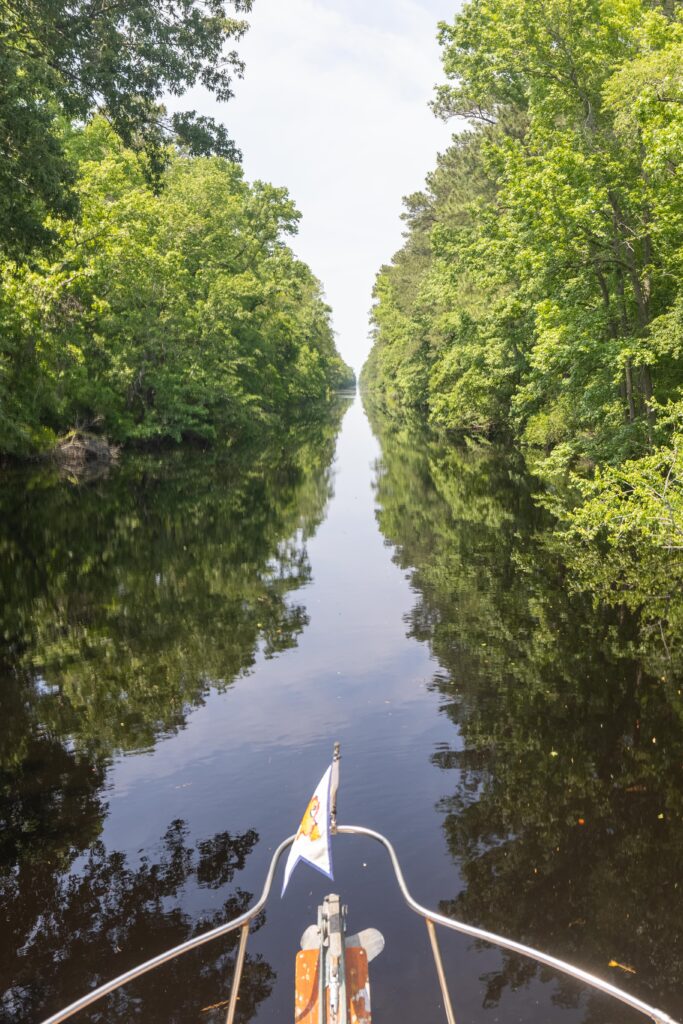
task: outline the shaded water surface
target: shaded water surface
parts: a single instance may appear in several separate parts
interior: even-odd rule
[[[0,495],[0,903],[4,925],[0,947],[0,1021],[37,1020],[106,978],[243,910],[259,890],[275,844],[292,831],[338,737],[344,750],[339,820],[380,829],[395,842],[411,889],[421,902],[580,963],[676,1015],[683,1016],[683,682],[650,633],[645,641],[632,615],[593,607],[590,596],[573,595],[546,520],[533,501],[535,486],[514,452],[444,448],[417,433],[368,422],[358,401],[338,403],[326,421],[237,454],[186,452],[124,460],[107,478],[77,485],[33,474],[5,474]],[[387,949],[373,965],[374,1019],[430,1024],[443,1019],[423,924],[402,907],[383,852],[362,839],[335,839],[335,887],[349,905],[351,929],[376,926],[386,935]],[[598,1024],[638,1018],[533,965],[450,935],[442,941],[458,1022],[530,1021]],[[271,1022],[292,1020],[294,952],[330,884],[304,865],[296,870],[284,901],[275,893],[251,936],[238,1019]],[[82,1021],[222,1022],[236,944],[229,938],[161,969],[80,1016]]]

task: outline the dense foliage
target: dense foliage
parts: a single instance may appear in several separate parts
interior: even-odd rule
[[[104,119],[94,119],[85,129],[69,133],[68,150],[77,169],[78,218],[48,221],[57,241],[29,261],[5,261],[0,272],[0,449],[21,455],[49,444],[57,432],[71,425],[100,429],[117,441],[197,436],[212,439],[218,431],[234,434],[290,409],[323,399],[351,373],[338,357],[319,283],[283,240],[295,232],[299,215],[285,190],[262,183],[246,184],[240,166],[219,157],[170,157],[158,191],[150,190],[138,155],[126,148]]]
[[[613,542],[615,519],[599,515],[611,495],[632,525],[643,520],[641,476],[650,475],[649,515],[676,518],[675,535],[683,529],[683,479],[678,452],[683,414],[683,190],[680,183],[683,152],[683,15],[679,4],[631,0],[469,0],[452,24],[439,27],[448,82],[437,91],[436,112],[465,119],[469,127],[455,137],[421,192],[406,199],[406,240],[402,249],[377,277],[374,312],[375,343],[363,375],[364,386],[379,393],[388,407],[420,410],[439,430],[514,437],[551,455],[546,470],[602,465],[622,468],[597,480],[585,497]],[[653,534],[640,531],[642,543],[649,543]]]
[[[73,427],[105,433],[116,442],[230,435],[327,397],[332,389],[355,381],[336,353],[329,317],[319,283],[285,244],[300,218],[285,190],[259,182],[247,185],[238,166],[240,154],[223,125],[187,110],[168,114],[161,100],[201,84],[223,102],[232,96],[232,80],[243,73],[243,62],[230,44],[243,36],[252,0],[123,0],[111,5],[94,0],[2,0],[0,10],[0,455],[27,456],[51,447],[58,435]]]
[[[225,52],[226,43],[243,36],[247,22],[235,16],[250,10],[252,0],[184,0],[180,3],[163,0],[119,0],[115,4],[94,0],[73,0],[68,5],[54,0],[3,0],[0,9],[0,120],[3,144],[0,148],[0,253],[20,254],[50,234],[44,214],[62,215],[75,208],[75,198],[70,189],[75,176],[65,151],[61,119],[85,121],[96,111],[102,111],[125,143],[146,154],[148,173],[153,180],[165,163],[165,141],[170,134],[196,153],[215,153],[235,158],[238,152],[222,126],[189,110],[167,117],[159,102],[165,91],[178,96],[199,82],[223,101],[231,97],[231,77],[242,74],[243,65],[235,51]]]

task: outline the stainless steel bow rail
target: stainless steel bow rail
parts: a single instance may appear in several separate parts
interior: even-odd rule
[[[422,917],[426,922],[442,994],[448,1024],[456,1024],[453,1012],[435,930],[435,924],[464,934],[526,957],[571,977],[618,1000],[649,1018],[657,1024],[677,1024],[666,1013],[651,1006],[604,980],[572,965],[535,949],[485,930],[449,918],[420,905],[409,892],[393,845],[381,833],[359,826],[337,826],[332,830],[338,834],[364,836],[379,842],[388,852],[400,890],[409,908]],[[231,921],[193,938],[156,956],[93,990],[45,1020],[42,1024],[59,1024],[112,992],[144,974],[189,951],[239,929],[240,936],[226,1020],[226,1024],[233,1024],[245,956],[250,924],[267,903],[276,869],[282,855],[294,841],[295,836],[291,836],[280,844],[273,854],[261,895],[251,908]]]

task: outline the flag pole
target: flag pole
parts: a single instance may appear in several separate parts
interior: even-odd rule
[[[330,790],[330,834],[335,835],[337,831],[337,793],[339,784],[340,772],[340,742],[335,742],[334,746]]]

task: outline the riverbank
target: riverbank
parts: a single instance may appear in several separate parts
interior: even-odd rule
[[[65,129],[64,144],[73,164],[78,215],[53,224],[51,246],[38,256],[0,257],[0,453],[21,458],[51,450],[72,427],[107,438],[114,444],[149,444],[193,438],[210,442],[222,436],[242,436],[327,401],[334,390],[355,382],[353,372],[339,357],[320,283],[286,243],[296,231],[300,216],[286,190],[262,182],[246,183],[241,166],[224,158],[169,154],[154,188],[149,186],[142,157],[125,145],[102,117],[95,117],[84,126]]]

